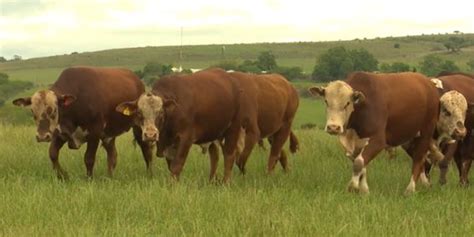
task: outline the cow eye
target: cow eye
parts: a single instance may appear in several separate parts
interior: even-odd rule
[[[443,112],[446,116],[450,117],[448,116],[451,116],[451,114],[447,109],[443,108]]]
[[[326,99],[324,101],[327,106],[328,104],[328,103]]]
[[[345,110],[350,104],[350,102],[347,102],[345,106],[344,107]]]

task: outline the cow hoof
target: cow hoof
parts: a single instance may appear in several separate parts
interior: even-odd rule
[[[57,178],[62,181],[69,181],[69,177],[67,173],[63,171],[63,172],[57,174]]]
[[[347,189],[348,192],[353,193],[359,193],[359,187],[356,185],[351,181],[352,182],[349,182]]]
[[[445,185],[447,182],[447,180],[445,179],[440,179],[439,182],[440,185]]]
[[[415,190],[410,188],[407,188],[404,194],[404,195],[408,197],[408,196],[412,196],[415,192]]]
[[[464,188],[467,188],[469,186],[469,182],[465,181],[460,181],[460,186]]]

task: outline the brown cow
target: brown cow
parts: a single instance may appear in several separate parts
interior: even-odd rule
[[[158,80],[154,85],[151,93],[142,94],[138,100],[130,101],[121,104],[115,109],[127,115],[132,115],[135,119],[135,123],[143,129],[143,139],[147,141],[157,141],[158,153],[162,151],[166,157],[169,169],[174,179],[179,177],[192,144],[200,144],[225,139],[224,149],[225,169],[224,182],[230,181],[241,125],[241,115],[239,105],[239,100],[242,92],[235,79],[221,69],[210,69],[187,75],[171,75]]]
[[[291,129],[291,125],[298,107],[299,101],[298,94],[291,84],[283,77],[277,74],[270,74],[260,75],[238,72],[232,72],[231,75],[238,80],[239,84],[245,95],[241,100],[241,106],[244,116],[242,124],[242,132],[245,133],[244,148],[239,150],[239,157],[236,163],[243,174],[245,173],[245,165],[256,142],[263,147],[263,139],[267,137],[271,145],[270,157],[269,157],[267,170],[269,173],[273,172],[277,159],[285,171],[288,171],[288,165],[287,156],[285,152],[282,148],[287,139],[290,138],[290,152],[295,153],[298,148],[298,141]],[[211,161],[211,168],[210,179],[214,177],[217,164],[219,158],[218,151],[219,142],[210,143],[208,148]]]
[[[353,175],[348,187],[348,191],[359,191],[363,193],[369,193],[369,188],[367,182],[366,166],[383,148],[397,146],[413,139],[413,146],[407,152],[412,158],[413,162],[411,178],[405,194],[413,193],[418,179],[423,169],[424,157],[428,150],[435,129],[438,116],[439,104],[438,94],[434,85],[423,75],[416,73],[380,74],[360,72],[350,74],[347,80],[331,82],[327,87],[310,87],[311,94],[324,96],[327,107],[327,118],[326,131],[333,135],[338,135],[340,141],[347,151],[351,153],[353,159]]]
[[[449,73],[443,72],[431,81],[437,82],[441,94],[448,92],[446,91],[455,90],[462,94],[466,99],[469,106],[468,112],[465,117],[465,122],[461,121],[466,127],[464,139],[457,142],[446,142],[443,146],[443,152],[445,155],[445,159],[438,163],[441,171],[440,178],[440,184],[446,184],[446,177],[449,161],[454,157],[459,173],[461,185],[468,185],[468,175],[474,155],[474,140],[472,132],[474,128],[474,113],[472,113],[472,106],[474,103],[474,75],[462,73]],[[444,110],[440,113],[446,113],[450,117],[454,117],[456,114],[449,110]],[[432,165],[428,164],[426,166],[426,172],[428,175]],[[457,106],[460,102],[455,102]]]
[[[276,162],[279,160],[284,170],[288,171],[288,163],[286,155],[282,148],[287,139],[290,138],[290,148],[291,152],[295,153],[298,145],[296,137],[291,131],[292,122],[299,104],[298,94],[294,88],[283,76],[276,74],[269,74],[259,75],[237,72],[230,73],[233,77],[237,78],[242,89],[245,93],[246,106],[248,110],[246,114],[252,116],[251,121],[256,121],[257,127],[253,127],[257,131],[249,134],[255,134],[255,137],[248,136],[246,128],[245,146],[243,151],[236,163],[242,173],[245,173],[245,165],[250,154],[256,142],[264,138],[268,138],[271,145],[271,147],[267,170],[273,172]]]
[[[15,99],[12,103],[18,106],[30,106],[37,126],[37,142],[50,142],[49,155],[58,178],[68,178],[67,174],[61,167],[58,161],[59,149],[67,142],[70,149],[77,149],[84,143],[88,143],[84,159],[87,170],[87,176],[92,177],[96,153],[100,139],[107,153],[109,175],[111,176],[116,165],[117,153],[115,145],[115,137],[129,130],[133,123],[132,119],[115,111],[115,107],[122,102],[137,99],[144,91],[144,87],[138,77],[129,70],[114,68],[80,67],[72,67],[64,70],[54,84],[49,89],[37,91],[32,97]],[[137,139],[145,156],[152,156],[152,152],[146,144]],[[137,127],[133,133],[141,133]]]

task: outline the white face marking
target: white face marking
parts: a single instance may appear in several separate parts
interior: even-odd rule
[[[164,113],[163,105],[163,101],[161,97],[148,93],[140,96],[140,97],[137,103],[138,109],[137,114],[138,122],[142,129],[143,140],[148,141],[157,140],[159,136],[159,128],[157,128],[156,121],[162,117]]]
[[[34,116],[35,123],[38,127],[38,135],[41,136],[47,133],[51,134],[57,129],[59,129],[59,125],[58,120],[59,118],[57,97],[53,91],[49,90],[42,90],[33,94],[31,98],[31,109]]]
[[[437,125],[437,129],[441,139],[451,140],[456,138],[452,136],[456,133],[465,134],[466,130],[464,124],[466,116],[467,106],[467,102],[465,98],[462,94],[458,92],[453,90],[446,93],[440,98],[440,110],[439,119]]]
[[[344,132],[345,126],[347,125],[349,118],[351,114],[354,110],[354,102],[352,98],[354,91],[348,84],[342,81],[336,81],[328,84],[328,85],[325,89],[325,97],[327,118],[326,125],[326,131],[330,132],[330,128],[336,127],[341,129],[340,132]]]

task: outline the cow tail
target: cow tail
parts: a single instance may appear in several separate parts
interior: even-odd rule
[[[297,138],[293,132],[292,130],[290,133],[290,149],[291,153],[296,153],[296,152],[299,148],[299,143]]]

